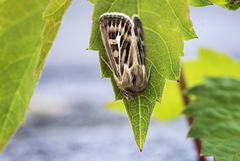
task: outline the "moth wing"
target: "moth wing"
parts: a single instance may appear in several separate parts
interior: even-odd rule
[[[132,37],[131,35],[133,23],[131,19],[127,16],[123,14],[117,13],[104,13],[100,18],[100,31],[101,29],[102,38],[107,54],[110,66],[112,69],[114,73],[114,75],[120,78],[122,77],[124,68],[124,62],[125,64],[128,60]]]
[[[139,54],[140,64],[141,65],[145,65],[145,59],[146,55],[145,50],[145,45],[144,34],[141,20],[140,19],[137,15],[134,15],[132,19],[133,19],[134,26],[133,31],[134,29],[134,33],[136,37],[136,40]]]

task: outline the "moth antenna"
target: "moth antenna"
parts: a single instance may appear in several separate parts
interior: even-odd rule
[[[148,77],[147,79],[149,82],[151,70],[152,66],[152,63],[149,69]]]
[[[102,57],[101,55],[101,60],[102,58],[103,62],[105,62],[105,63],[113,73],[114,73],[114,72],[110,66]]]

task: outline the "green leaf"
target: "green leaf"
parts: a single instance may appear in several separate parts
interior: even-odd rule
[[[227,78],[216,78],[212,77],[207,79],[204,84],[198,85],[188,90],[188,93],[196,96],[195,101],[183,112],[186,114],[195,118],[194,122],[189,131],[188,137],[203,138],[202,151],[201,155],[210,156],[214,156],[216,161],[233,161],[240,160],[239,152],[240,144],[240,126],[239,122],[240,118],[240,81],[235,79]]]
[[[68,8],[72,0],[52,0],[51,2],[43,14],[43,18],[47,21],[43,31],[42,36],[43,40],[39,56],[37,62],[36,68],[34,73],[36,77],[39,77],[42,69],[46,60],[49,50],[50,50],[58,31],[61,24],[62,18],[64,14]]]
[[[211,0],[212,2],[224,8],[231,10],[237,10],[240,6],[240,1],[238,0]]]
[[[190,0],[189,4],[192,6],[196,7],[200,7],[213,4],[213,3],[227,9],[232,10],[237,10],[240,6],[240,1],[238,0]]]
[[[19,124],[24,122],[24,116],[34,89],[36,84],[37,78],[33,74],[42,40],[41,35],[45,23],[42,19],[42,14],[49,2],[48,0],[38,0],[32,1],[16,0],[0,1],[0,51],[1,55],[0,60],[0,127],[0,152],[5,145],[19,125]]]
[[[201,7],[209,5],[213,5],[212,4],[211,0],[190,0],[189,5],[196,7]]]
[[[122,91],[117,87],[115,82],[111,76],[113,75],[105,63],[99,58],[102,75],[102,77],[111,77],[111,81],[115,95],[115,100],[119,100],[123,99],[124,105],[129,117],[129,119],[133,129],[135,139],[141,151],[146,135],[150,120],[156,101],[161,101],[161,99],[166,80],[167,79],[176,81],[179,80],[180,64],[180,56],[183,56],[183,40],[189,40],[197,37],[196,36],[192,26],[192,23],[189,18],[189,10],[187,0],[180,1],[150,0],[149,1],[143,0],[130,0],[126,1],[122,0],[94,0],[94,8],[92,18],[92,28],[89,49],[95,50],[99,50],[99,57],[103,57],[107,61],[105,49],[103,45],[99,28],[99,19],[100,15],[106,12],[117,12],[124,13],[130,16],[136,14],[140,16],[143,24],[146,48],[146,71],[148,71],[151,64],[153,65],[150,80],[147,89],[143,92],[139,98],[134,99],[129,102],[125,99]]]
[[[143,93],[147,93],[147,94],[139,96],[138,98],[134,99],[133,99],[129,101],[124,98],[123,101],[129,118],[134,135],[135,140],[141,152],[146,137],[150,121],[152,113],[156,103],[156,101],[150,101],[155,99],[148,96],[151,96],[154,91],[147,91]]]

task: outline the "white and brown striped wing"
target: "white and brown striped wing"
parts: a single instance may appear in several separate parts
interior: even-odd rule
[[[120,80],[122,76],[124,68],[123,69],[124,64],[127,64],[129,59],[132,40],[132,33],[133,21],[127,16],[123,14],[117,13],[104,13],[100,18],[100,29],[102,34],[102,38],[107,54],[108,59],[113,72]]]

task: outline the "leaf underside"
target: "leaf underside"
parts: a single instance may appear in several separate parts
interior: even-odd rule
[[[99,50],[99,59],[102,75],[102,77],[111,77],[111,81],[115,95],[115,100],[119,100],[123,99],[124,105],[130,120],[136,142],[140,149],[141,150],[146,137],[147,132],[153,110],[157,101],[160,103],[166,79],[173,80],[179,80],[180,64],[180,56],[183,56],[183,40],[189,40],[197,37],[192,27],[192,23],[189,18],[189,10],[187,0],[183,1],[179,1],[151,0],[147,1],[143,0],[130,0],[126,1],[122,0],[99,0],[94,2],[94,8],[92,18],[92,28],[89,49],[95,50]],[[107,12],[115,12],[124,13],[130,16],[136,14],[140,16],[143,25],[146,48],[146,71],[148,71],[151,64],[153,65],[150,78],[149,84],[145,91],[137,98],[130,101],[126,100],[123,93],[116,85],[111,72],[105,63],[100,58],[102,57],[107,60],[106,52],[101,38],[101,34],[99,28],[99,19],[100,15]]]
[[[210,156],[214,156],[215,161],[231,161],[240,160],[240,150],[239,152],[240,144],[240,126],[239,122],[240,118],[240,81],[233,79],[229,78],[225,78],[209,77],[204,84],[198,85],[188,90],[188,93],[196,96],[195,101],[189,105],[184,112],[187,115],[195,118],[194,122],[189,131],[188,137],[203,138],[202,151],[201,155]]]
[[[45,23],[42,19],[42,14],[49,2],[49,0],[37,0],[33,1],[15,0],[8,0],[0,4],[0,51],[1,55],[0,60],[0,121],[0,152],[20,124],[24,122],[24,116],[34,89],[36,84],[37,78],[33,74],[41,44],[41,34]]]
[[[0,107],[1,105],[0,112],[0,136],[0,152],[20,124],[24,122],[24,116],[41,71],[46,59],[48,53],[52,45],[54,39],[60,26],[63,15],[71,2],[71,0],[51,0],[53,1],[46,0],[24,1],[8,0],[0,4],[0,48],[1,52],[0,65]],[[48,22],[46,23],[42,20],[42,16]]]

